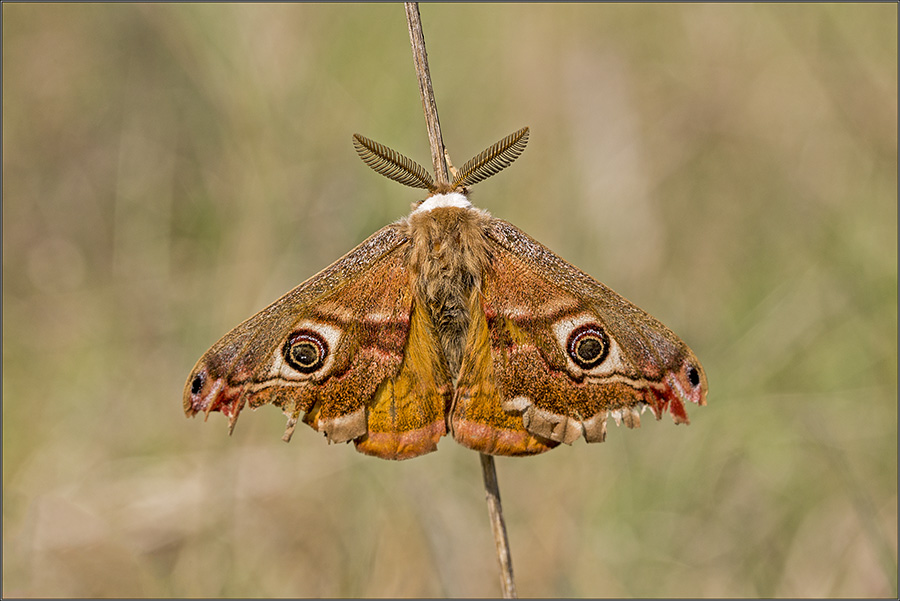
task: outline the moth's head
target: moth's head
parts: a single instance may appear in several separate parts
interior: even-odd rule
[[[450,197],[454,195],[466,198],[469,193],[469,187],[499,172],[509,166],[523,152],[528,140],[529,128],[525,127],[499,141],[471,159],[458,170],[448,163],[453,180],[449,182],[435,182],[434,178],[418,163],[387,147],[358,134],[353,135],[354,146],[361,159],[375,171],[406,186],[429,190],[429,197],[414,204],[414,208],[419,209],[434,197]]]

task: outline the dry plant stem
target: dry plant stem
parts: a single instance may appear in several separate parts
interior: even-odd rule
[[[435,181],[438,186],[449,186],[450,179],[447,165],[449,161],[443,143],[437,109],[428,66],[424,37],[417,3],[405,3],[411,43],[419,86],[422,99],[435,172]],[[512,565],[493,456],[480,454],[486,497],[501,570],[501,587],[504,598],[517,598],[513,575]]]
[[[436,183],[439,188],[448,187],[450,180],[444,156],[444,149],[436,105],[429,71],[424,37],[417,3],[405,3],[411,46],[421,94],[426,123],[432,155]]]
[[[486,497],[501,570],[501,585],[503,597],[508,599],[517,598],[517,594],[514,582],[512,564],[505,525],[502,514],[502,508],[499,489],[493,456],[480,454]]]

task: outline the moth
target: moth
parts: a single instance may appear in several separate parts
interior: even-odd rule
[[[558,256],[514,226],[472,206],[467,197],[469,187],[508,167],[523,152],[530,132],[526,127],[504,138],[453,172],[452,184],[437,185],[425,168],[395,151],[357,134],[353,138],[358,155],[374,170],[402,184],[428,191],[407,217],[382,228],[350,252],[226,334],[200,358],[187,380],[182,401],[187,416],[218,411],[228,417],[230,433],[243,408],[273,404],[288,416],[284,440],[289,441],[300,419],[335,443],[352,441],[359,452],[387,459],[408,459],[436,450],[439,440],[448,433],[460,444],[486,454],[516,456],[541,453],[582,436],[589,442],[603,442],[610,418],[631,428],[640,426],[640,414],[648,408],[658,420],[668,410],[675,423],[688,423],[685,403],[706,404],[707,380],[702,366],[690,348],[662,323]]]

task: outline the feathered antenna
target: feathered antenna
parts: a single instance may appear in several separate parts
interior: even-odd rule
[[[353,134],[354,146],[361,159],[371,168],[382,175],[407,186],[426,189],[433,193],[439,192],[438,187],[429,173],[418,163],[387,147],[358,134]],[[455,190],[475,184],[503,170],[519,157],[527,144],[530,128],[525,127],[499,141],[463,165],[456,174],[450,189]]]
[[[399,153],[387,147],[358,134],[353,134],[354,146],[361,159],[371,168],[382,175],[407,186],[435,191],[435,185],[431,176],[421,165]]]
[[[460,187],[470,186],[496,174],[507,167],[518,158],[525,148],[528,140],[529,128],[525,127],[499,141],[463,165],[459,170],[452,184],[452,188],[456,189]]]

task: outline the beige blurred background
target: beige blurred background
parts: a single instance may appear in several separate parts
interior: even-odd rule
[[[494,596],[500,590],[477,455],[445,438],[439,452],[399,464],[366,457],[300,426],[290,445],[280,441],[285,418],[272,406],[246,413],[229,439],[224,417],[187,421],[182,414],[181,390],[194,361],[226,331],[335,259],[380,227],[404,215],[419,195],[367,170],[352,150],[351,135],[357,131],[430,165],[428,145],[401,5],[3,4],[3,596]],[[690,428],[646,417],[641,430],[612,429],[605,445],[574,444],[534,458],[497,460],[519,591],[523,596],[897,596],[897,5],[478,5],[423,5],[421,10],[446,144],[457,165],[524,124],[533,128],[528,149],[512,168],[474,189],[473,202],[518,226],[665,322],[692,346],[709,373],[709,406],[691,409]]]

